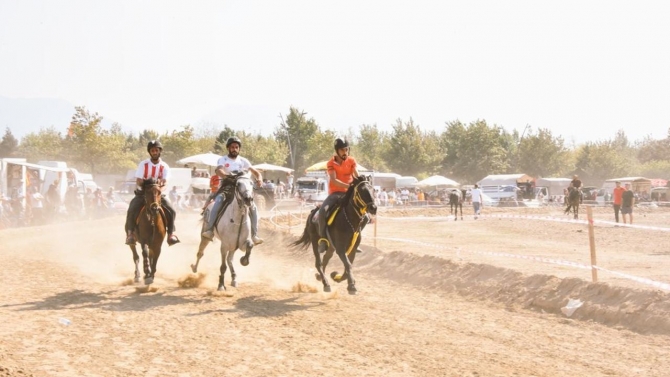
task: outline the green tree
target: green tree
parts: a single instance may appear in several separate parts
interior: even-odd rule
[[[288,148],[288,152],[285,161],[287,166],[295,170],[297,175],[310,165],[321,160],[314,160],[330,156],[332,149],[328,150],[325,146],[332,145],[333,141],[332,137],[327,143],[324,143],[324,135],[321,131],[316,121],[312,118],[307,118],[307,113],[291,106],[288,114],[285,118],[282,116],[281,124],[275,130],[274,135],[277,140],[283,142]],[[332,136],[332,132],[328,134]]]
[[[384,156],[388,162],[389,166],[393,172],[403,175],[407,175],[424,176],[434,172],[439,168],[442,156],[438,138],[434,133],[428,133],[422,132],[420,126],[414,124],[413,118],[411,118],[405,123],[399,118],[394,125],[388,141],[388,148],[386,148]]]
[[[360,164],[375,171],[384,172],[389,170],[387,162],[383,156],[387,154],[386,148],[389,141],[388,134],[379,130],[376,124],[374,125],[362,125],[359,131],[359,135],[356,139],[356,147],[352,149],[352,154]]]
[[[227,139],[233,136],[238,136],[236,131],[225,125],[223,130],[217,136],[212,147],[213,152],[222,155],[226,155],[228,152],[226,146]],[[242,139],[243,145],[245,140]]]
[[[2,138],[0,142],[0,158],[13,157],[15,156],[18,149],[18,145],[19,145],[18,141],[14,136],[11,131],[9,127],[7,127],[5,133]]]
[[[567,156],[567,150],[561,137],[554,137],[550,130],[541,128],[536,133],[532,131],[520,141],[519,150],[519,171],[534,177],[548,177],[556,175],[563,171]]]
[[[111,147],[107,142],[106,138],[107,132],[103,130],[101,125],[103,118],[96,113],[91,113],[84,107],[75,107],[75,113],[72,117],[64,143],[64,149],[73,165],[80,167],[87,167],[90,174],[95,174],[100,172],[98,167],[107,164],[106,159],[113,154]]]
[[[169,134],[162,137],[161,141],[163,145],[163,150],[162,157],[170,166],[176,166],[176,161],[182,158],[201,153],[195,140],[194,135],[194,129],[189,125],[182,126],[182,129],[173,131]]]
[[[252,164],[267,163],[277,165],[284,166],[286,161],[286,156],[288,152],[288,146],[282,142],[272,137],[264,137],[260,135],[249,135],[245,133],[243,140],[244,145],[243,154]]]
[[[64,141],[60,133],[54,128],[54,127],[50,127],[46,129],[42,129],[37,133],[31,133],[24,136],[18,149],[20,154],[30,161],[39,161],[50,160],[59,161],[66,160],[67,156],[63,151],[63,145]]]
[[[474,183],[490,174],[497,174],[508,173],[511,166],[509,149],[513,143],[513,137],[499,126],[488,126],[485,120],[478,120],[466,126],[459,121],[447,123],[447,127],[442,136],[442,148],[446,150],[443,169],[451,173],[453,177],[462,182]]]

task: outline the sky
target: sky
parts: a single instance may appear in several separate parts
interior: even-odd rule
[[[54,98],[85,107],[133,132],[151,128],[163,133],[187,124],[224,126],[270,136],[292,105],[316,120],[320,127],[342,133],[371,123],[388,132],[397,119],[412,120],[424,130],[444,131],[446,122],[457,120],[467,123],[480,119],[512,131],[547,129],[570,144],[610,139],[621,129],[632,140],[667,137],[670,121],[670,1],[394,1],[390,0],[350,1],[60,1],[0,0],[0,96],[15,98]]]

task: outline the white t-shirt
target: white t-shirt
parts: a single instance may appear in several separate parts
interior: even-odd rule
[[[231,158],[227,155],[226,155],[218,159],[217,165],[222,168],[222,169],[226,175],[231,175],[232,172],[237,171],[242,171],[247,172],[251,167],[251,163],[245,158],[238,155],[235,159]]]
[[[170,177],[170,169],[168,165],[161,159],[157,164],[152,163],[151,159],[147,159],[141,162],[140,162],[136,171],[135,176],[136,178],[140,179],[157,178],[161,178],[167,181]]]
[[[472,202],[477,202],[481,203],[482,201],[482,194],[481,189],[477,188],[471,190],[471,198]]]

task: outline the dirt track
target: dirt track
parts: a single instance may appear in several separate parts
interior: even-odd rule
[[[154,291],[141,294],[135,286],[124,285],[133,272],[130,250],[123,244],[122,218],[0,231],[0,259],[3,288],[0,292],[0,376],[304,376],[342,374],[356,376],[542,376],[571,375],[608,376],[667,376],[670,369],[670,294],[606,275],[600,284],[587,283],[591,273],[562,267],[484,256],[470,251],[480,250],[529,252],[572,260],[583,258],[582,239],[575,241],[576,225],[484,219],[459,222],[425,222],[411,226],[380,214],[378,235],[406,235],[431,243],[439,240],[450,248],[446,251],[380,240],[378,250],[367,246],[354,262],[359,296],[346,295],[346,285],[333,285],[334,293],[324,294],[314,278],[312,252],[285,248],[290,236],[265,229],[266,243],[253,250],[250,267],[239,267],[239,251],[236,257],[239,287],[223,294],[215,292],[220,257],[215,245],[209,247],[200,267],[207,275],[199,288],[180,288],[177,281],[187,277],[199,241],[196,215],[181,215],[178,224],[182,243],[170,248],[164,247]],[[663,264],[661,272],[644,264],[667,263],[668,255],[652,256],[649,263],[631,243],[623,253],[631,257],[602,256],[607,267],[667,282],[669,271]],[[669,236],[635,229],[602,228],[600,245],[603,255],[608,255],[607,243],[626,231],[623,241],[660,243]],[[578,292],[585,303],[570,319],[560,313],[560,307]],[[668,217],[664,211],[655,217],[656,223]],[[541,241],[543,248],[521,247]],[[72,321],[70,325],[59,324],[59,317]],[[316,287],[317,293],[301,292]]]

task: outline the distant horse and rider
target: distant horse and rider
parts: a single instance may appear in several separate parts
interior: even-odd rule
[[[450,213],[454,215],[454,220],[457,221],[458,219],[458,210],[460,209],[461,220],[463,220],[463,215],[462,210],[464,198],[464,194],[461,190],[453,189],[449,194]]]
[[[225,200],[214,223],[214,236],[221,240],[220,251],[222,260],[221,261],[218,291],[226,291],[224,280],[225,273],[230,267],[231,275],[231,286],[237,287],[236,274],[233,265],[234,252],[239,249],[245,250],[245,254],[239,259],[242,266],[248,266],[251,251],[254,246],[251,234],[250,208],[253,203],[254,195],[253,184],[249,173],[238,172],[225,179],[230,179],[235,182],[229,186],[233,189],[224,195]],[[198,250],[195,264],[191,265],[192,272],[196,274],[200,260],[204,254],[204,250],[212,240],[202,235]],[[215,204],[211,202],[204,212],[202,229],[203,233],[207,227],[207,220]]]
[[[570,187],[568,190],[568,194],[566,197],[566,201],[567,205],[564,214],[568,214],[572,211],[574,219],[578,219],[579,209],[580,204],[581,200],[581,192],[578,188]]]
[[[373,190],[369,176],[359,176],[353,180],[346,192],[340,199],[338,204],[329,209],[326,215],[327,226],[325,235],[329,245],[322,258],[318,250],[320,235],[317,217],[322,215],[318,207],[311,211],[307,218],[304,231],[300,239],[290,244],[294,247],[307,248],[311,243],[315,259],[316,279],[322,281],[324,292],[331,292],[331,287],[325,275],[326,266],[335,252],[340,257],[345,269],[344,274],[340,275],[336,271],[330,274],[331,278],[338,283],[346,279],[348,283],[347,289],[349,294],[356,294],[357,290],[352,270],[352,266],[361,241],[361,233],[368,221],[368,213],[375,216],[377,209],[373,195]]]

